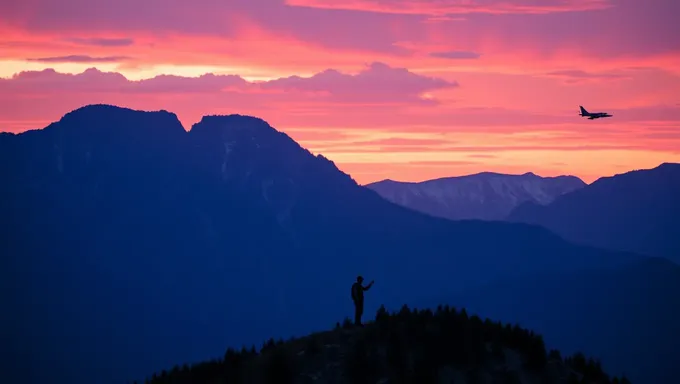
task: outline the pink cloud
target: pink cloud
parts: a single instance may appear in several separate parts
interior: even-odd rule
[[[481,55],[475,52],[463,51],[447,51],[443,52],[434,52],[430,53],[430,56],[438,58],[451,59],[478,59]]]
[[[198,77],[187,77],[164,75],[134,82],[115,72],[104,72],[91,68],[79,74],[64,74],[51,69],[39,71],[24,71],[8,79],[0,79],[0,115],[4,121],[36,120],[39,116],[47,120],[53,120],[67,111],[90,103],[104,103],[122,105],[143,109],[165,109],[177,111],[185,122],[194,123],[204,114],[227,113],[247,113],[291,122],[300,121],[303,127],[312,124],[329,127],[334,124],[327,124],[337,109],[352,111],[360,111],[364,115],[381,108],[394,108],[400,105],[420,105],[424,108],[435,104],[433,100],[420,98],[422,93],[435,89],[456,87],[457,83],[430,77],[417,75],[404,69],[394,68],[384,64],[375,63],[355,75],[329,70],[310,77],[291,77],[263,82],[249,82],[236,75],[220,75],[208,74]],[[36,110],[36,103],[40,103],[40,108]]]
[[[609,8],[613,3],[609,0],[576,0],[572,1],[556,0],[518,0],[510,1],[496,0],[474,1],[440,0],[361,0],[345,1],[323,0],[286,0],[286,4],[298,6],[327,9],[350,10],[385,13],[442,16],[460,14],[482,13],[497,14],[540,14],[558,12],[567,12],[597,10]]]
[[[391,146],[437,146],[441,145],[443,141],[442,138],[434,138],[430,139],[414,138],[392,137],[390,138],[380,139],[363,142],[354,142],[351,144],[368,145]]]
[[[461,51],[480,52],[484,54],[474,64],[491,69],[510,68],[526,73],[532,70],[540,72],[578,68],[591,72],[605,71],[638,64],[647,67],[661,67],[678,73],[680,66],[680,41],[668,37],[678,33],[675,15],[680,14],[680,3],[673,0],[651,0],[644,2],[633,0],[622,0],[611,3],[615,6],[606,9],[580,12],[562,12],[538,14],[493,15],[483,13],[466,15],[466,22],[454,22],[427,24],[423,34],[417,33],[411,38],[400,40],[399,44],[415,51],[420,55],[428,55],[432,52]]]
[[[357,103],[372,101],[381,102],[402,101],[418,101],[423,102],[427,101],[420,96],[425,92],[440,89],[457,87],[458,83],[415,74],[403,68],[393,68],[383,63],[372,63],[368,68],[355,75],[344,74],[335,70],[328,70],[308,78],[296,76],[264,82],[261,86],[266,89],[279,89],[287,91],[327,92],[335,98]]]
[[[382,16],[351,14],[320,9],[309,9],[289,6],[278,0],[233,0],[226,2],[207,0],[198,0],[188,3],[176,0],[147,0],[141,3],[134,0],[123,0],[112,2],[99,2],[95,7],[90,0],[25,0],[11,6],[0,3],[0,26],[29,31],[33,34],[59,34],[62,38],[75,35],[111,33],[142,34],[158,37],[166,37],[171,35],[189,37],[216,37],[227,40],[240,39],[256,30],[261,30],[284,39],[291,38],[325,47],[388,52],[392,54],[405,54],[406,50],[392,44],[400,37],[395,35],[396,30],[388,25],[392,18],[388,15]],[[106,44],[97,44],[101,46],[111,46]]]
[[[64,38],[64,42],[65,41],[71,42],[79,45],[90,46],[113,47],[118,47],[129,46],[134,44],[134,40],[130,38],[92,38],[72,37]]]
[[[211,92],[270,94],[295,93],[312,95],[333,102],[379,102],[389,103],[421,100],[420,94],[432,90],[457,87],[457,83],[436,78],[418,75],[401,68],[393,68],[383,63],[373,63],[357,74],[348,74],[333,70],[327,70],[309,77],[296,76],[261,82],[249,82],[237,75],[225,75],[205,74],[199,77],[186,77],[170,75],[161,75],[148,79],[133,81],[116,72],[104,72],[91,68],[78,75],[59,73],[52,69],[21,72],[9,79],[0,79],[0,92],[15,92],[19,95],[28,93],[61,92],[138,93],[183,93],[190,92],[213,93]]]
[[[534,140],[536,145],[480,146],[419,146],[415,145],[409,146],[379,146],[371,147],[367,145],[363,146],[357,143],[351,143],[345,146],[325,147],[326,150],[335,151],[357,153],[382,153],[386,152],[395,153],[426,153],[436,151],[445,151],[453,154],[457,152],[463,153],[476,152],[492,152],[497,153],[506,152],[529,151],[597,151],[620,150],[642,150],[650,148],[644,145],[634,145],[622,143],[607,145],[542,145],[539,140]]]
[[[566,84],[574,84],[588,82],[617,80],[631,78],[627,75],[618,73],[594,73],[581,70],[559,70],[546,73],[545,76],[563,79]]]
[[[131,31],[151,30],[163,32],[182,30],[188,33],[194,33],[210,31],[227,33],[233,30],[230,23],[224,23],[217,29],[220,19],[228,15],[230,9],[212,1],[201,0],[191,3],[174,2],[170,4],[160,0],[148,0],[141,2],[133,0],[122,0],[113,2],[84,0],[23,0],[19,2],[10,4],[6,2],[0,3],[0,12],[3,24],[40,31],[58,31],[65,33],[80,31]],[[203,18],[203,23],[185,22],[188,21],[198,21],[198,18]]]
[[[353,138],[354,136],[347,132],[341,131],[332,131],[324,130],[314,131],[307,129],[287,129],[286,133],[297,141],[312,143],[321,142],[338,141],[347,140]]]
[[[467,2],[439,0],[296,0],[285,3],[281,0],[236,0],[225,2],[198,0],[188,3],[158,0],[102,2],[94,8],[89,0],[28,0],[0,6],[0,28],[49,37],[55,45],[59,41],[86,43],[99,48],[135,48],[130,39],[183,40],[184,50],[202,54],[176,55],[172,60],[198,60],[211,54],[212,60],[226,62],[240,56],[217,48],[216,41],[202,44],[192,40],[218,39],[223,42],[247,41],[252,44],[251,61],[257,59],[260,65],[277,57],[276,45],[296,41],[324,51],[339,50],[346,53],[373,53],[369,60],[385,60],[384,55],[406,62],[423,64],[422,56],[434,52],[439,56],[454,52],[485,52],[479,66],[515,58],[509,65],[528,66],[527,58],[563,60],[579,56],[609,61],[624,58],[632,61],[651,56],[680,57],[680,44],[669,36],[677,35],[675,15],[680,12],[680,3],[673,0],[619,0],[615,2],[607,0],[487,0],[479,2]],[[469,13],[464,21],[425,23],[429,18],[442,13]],[[339,57],[327,56],[326,68],[334,66]],[[95,54],[90,52],[62,52],[50,55]],[[298,57],[298,61],[302,66],[311,57]],[[72,36],[88,36],[77,41]]]
[[[658,121],[671,121],[680,123],[680,106],[666,104],[668,105],[658,105],[624,109],[616,108],[609,109],[608,112],[616,115],[619,120],[627,122],[641,122],[645,121],[649,122]],[[608,124],[614,124],[611,120]]]

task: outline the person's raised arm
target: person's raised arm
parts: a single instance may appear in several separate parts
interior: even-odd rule
[[[369,290],[374,283],[374,281],[371,281],[366,287],[362,287],[365,291]]]

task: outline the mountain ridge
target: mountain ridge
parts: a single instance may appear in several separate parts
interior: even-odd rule
[[[680,262],[680,228],[676,219],[680,214],[680,205],[677,198],[680,194],[680,163],[662,163],[658,167],[627,172],[609,177],[604,177],[581,189],[563,195],[544,207],[529,203],[517,206],[506,219],[511,222],[524,222],[543,226],[573,242],[611,249],[629,251],[652,256],[667,257],[676,262]]]
[[[467,178],[472,178],[480,176],[491,176],[514,177],[528,176],[532,177],[536,177],[544,179],[574,178],[581,179],[576,176],[567,174],[552,176],[540,176],[530,171],[521,174],[496,172],[492,171],[483,171],[475,173],[453,176],[448,176],[440,177],[418,181],[402,181],[388,178],[365,184],[365,186],[372,184],[377,184],[385,182],[388,182],[400,184],[423,184],[433,182],[452,180]]]
[[[583,181],[574,176],[541,177],[531,172],[520,174],[504,174],[493,172],[482,172],[474,174],[441,178],[417,182],[400,182],[389,179],[365,185],[393,203],[434,216],[455,220],[468,219],[495,220],[503,220],[516,206],[528,201],[546,204],[558,196],[586,185]]]

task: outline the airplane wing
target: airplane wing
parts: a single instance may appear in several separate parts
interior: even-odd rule
[[[587,119],[592,120],[596,118],[592,116]]]

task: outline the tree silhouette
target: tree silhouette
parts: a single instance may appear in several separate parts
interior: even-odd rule
[[[552,360],[562,361],[562,357],[560,351],[558,350],[553,349],[551,350],[550,351],[548,357],[551,361]]]
[[[331,331],[342,345],[344,355],[340,362],[325,362],[325,366],[338,366],[337,375],[344,376],[350,383],[375,383],[382,378],[388,378],[391,384],[423,384],[439,382],[443,368],[457,368],[466,375],[469,383],[484,382],[490,373],[496,382],[514,384],[519,383],[519,373],[511,370],[499,371],[494,367],[503,366],[506,350],[513,350],[523,357],[525,370],[538,378],[541,384],[554,384],[546,370],[548,361],[561,364],[570,371],[566,383],[613,384],[631,384],[625,377],[609,379],[598,360],[586,357],[580,352],[564,358],[556,349],[547,354],[543,337],[516,324],[505,324],[469,314],[464,308],[459,311],[450,306],[438,306],[436,310],[411,308],[405,305],[391,314],[383,305],[377,310],[374,322],[367,323],[364,328],[355,329],[350,319],[346,318]],[[263,343],[259,353],[254,346],[237,350],[229,347],[221,358],[194,365],[175,365],[171,370],[153,374],[145,383],[153,384],[228,383],[292,383],[305,369],[306,360],[330,358],[321,345],[319,335],[313,334],[297,345],[304,353],[292,353],[297,339],[287,341],[271,338]]]

